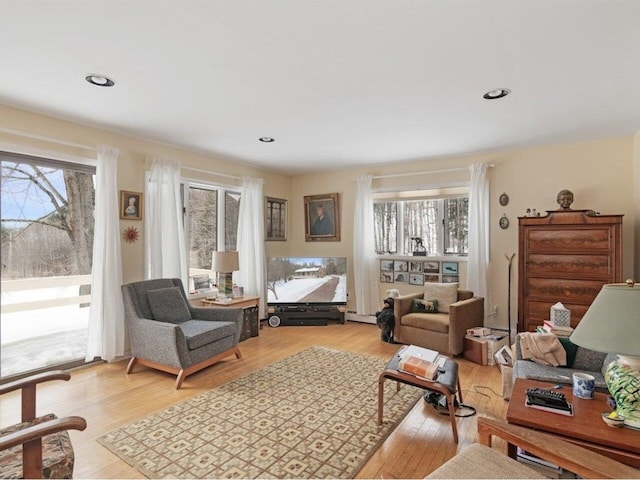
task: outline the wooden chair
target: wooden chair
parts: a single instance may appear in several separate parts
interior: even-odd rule
[[[58,418],[53,414],[36,417],[36,388],[39,383],[55,380],[70,380],[70,373],[63,371],[52,371],[17,380],[0,386],[0,395],[20,389],[22,397],[21,423],[0,429],[0,478],[72,478],[74,461],[73,451],[67,430],[71,429],[82,430],[86,429],[86,422],[83,418],[75,416]]]

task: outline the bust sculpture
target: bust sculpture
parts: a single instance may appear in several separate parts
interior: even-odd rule
[[[560,210],[571,210],[571,205],[574,200],[574,195],[570,190],[564,189],[557,194],[557,202],[560,206]]]

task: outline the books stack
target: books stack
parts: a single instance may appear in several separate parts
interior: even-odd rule
[[[400,359],[398,365],[398,370],[404,373],[410,374],[422,379],[433,381],[436,379],[440,369],[444,364],[446,358],[439,355],[440,354],[436,351],[420,347],[411,344],[400,353]]]
[[[557,336],[569,337],[573,333],[573,328],[569,326],[561,326],[552,324],[550,321],[545,320],[543,323],[543,326],[538,328],[539,333],[551,333]]]

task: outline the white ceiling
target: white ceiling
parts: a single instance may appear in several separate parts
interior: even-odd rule
[[[513,147],[569,142],[633,134],[640,129],[640,0],[35,0],[0,0],[0,103],[7,104],[272,169],[292,173],[438,157]],[[83,79],[88,72],[105,74],[117,81],[114,88],[94,87]],[[500,87],[512,89],[513,95],[493,102],[482,99],[484,92]],[[275,137],[275,143],[259,143],[261,136]]]

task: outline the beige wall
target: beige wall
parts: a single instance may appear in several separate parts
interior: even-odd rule
[[[356,174],[364,173],[377,175],[445,169],[483,162],[495,166],[489,170],[491,195],[490,256],[490,303],[498,307],[497,318],[486,323],[506,328],[508,315],[507,311],[508,265],[505,255],[516,253],[512,267],[511,302],[511,324],[517,323],[518,218],[530,207],[542,212],[557,209],[556,196],[558,191],[565,188],[572,190],[575,196],[574,209],[593,209],[603,214],[624,214],[623,243],[624,277],[632,275],[634,260],[634,225],[638,225],[640,214],[637,210],[638,183],[633,184],[634,137],[626,137],[605,140],[545,147],[518,149],[436,160],[408,162],[390,165],[294,176],[291,197],[292,226],[291,251],[296,254],[341,255],[351,258],[353,233],[352,229]],[[304,240],[303,196],[334,192],[341,193],[342,213],[342,240],[336,243],[309,243]],[[468,182],[469,175],[466,170],[455,172],[373,180],[373,189],[397,186],[424,186]],[[402,293],[420,288],[403,284],[380,284],[381,295],[390,286],[398,287]],[[505,230],[499,229],[498,220],[504,213],[510,219],[510,227]],[[350,261],[349,281],[350,309],[354,306],[352,269]],[[504,192],[511,198],[507,206],[501,207],[497,199]],[[461,279],[463,287],[465,280],[464,270]],[[638,154],[636,149],[635,158],[637,163]]]
[[[325,172],[291,177],[262,170],[228,159],[198,153],[0,105],[0,126],[6,128],[85,145],[108,144],[122,151],[118,166],[119,189],[143,192],[146,158],[155,155],[179,160],[185,165],[227,174],[259,176],[265,179],[264,195],[287,199],[289,210],[287,242],[266,242],[266,256],[301,255],[344,256],[349,257],[349,309],[355,306],[352,268],[353,212],[355,197],[355,176],[361,173],[379,175],[465,167],[461,171],[374,180],[374,188],[421,187],[464,184],[469,181],[466,168],[469,164],[482,162],[495,165],[489,172],[491,191],[490,259],[491,263],[491,304],[499,306],[495,326],[507,326],[507,264],[505,254],[517,253],[518,219],[528,207],[541,211],[557,209],[556,193],[566,187],[575,193],[574,209],[593,209],[604,214],[624,214],[624,277],[632,277],[635,268],[636,278],[640,277],[640,252],[640,228],[640,132],[634,136],[546,147],[526,148],[432,160],[401,162],[381,166]],[[306,242],[304,235],[304,196],[340,192],[341,204],[341,242]],[[95,157],[94,152],[0,132],[0,144],[41,149],[51,153]],[[122,244],[124,281],[143,279],[143,241],[132,244]],[[517,255],[512,270],[511,322],[515,325],[517,318]],[[505,213],[512,224],[507,230],[500,230],[498,220]],[[509,195],[510,201],[506,207],[499,206],[498,197],[503,191]],[[132,225],[138,227],[144,235],[142,222],[123,221],[120,229]],[[418,289],[402,284],[401,292]],[[466,268],[461,264],[461,278],[464,284]],[[391,285],[380,284],[381,295]]]
[[[179,160],[183,165],[229,175],[240,176],[246,175],[265,178],[264,191],[265,195],[281,198],[288,198],[291,180],[289,176],[274,173],[259,169],[228,159],[198,153],[157,143],[126,135],[82,125],[35,113],[0,105],[0,127],[86,146],[93,146],[105,144],[119,149],[121,154],[118,163],[118,183],[121,190],[144,192],[144,182],[145,170],[149,165],[147,158],[155,156]],[[91,158],[95,159],[95,152],[85,149],[35,139],[0,131],[0,146],[13,146],[17,149],[37,149],[47,154]],[[130,226],[136,227],[142,235],[139,241],[133,244],[122,242],[123,281],[128,282],[144,279],[143,251],[144,221],[119,220],[121,231]],[[286,242],[267,242],[267,255],[288,255],[288,241]],[[183,176],[239,185],[239,181],[192,172],[185,170]]]

